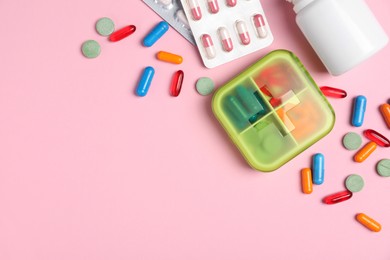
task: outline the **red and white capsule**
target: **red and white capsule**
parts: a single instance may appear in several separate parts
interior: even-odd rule
[[[191,11],[192,18],[195,20],[200,20],[202,18],[202,14],[200,6],[197,0],[187,0],[189,7]]]
[[[205,51],[206,56],[208,59],[212,59],[216,56],[216,52],[215,49],[214,44],[210,35],[206,34],[205,34],[201,36],[201,39],[202,45]]]
[[[237,2],[237,0],[226,0],[226,2],[227,6],[232,7],[236,6]]]
[[[253,16],[253,22],[257,32],[258,37],[263,38],[265,38],[267,36],[267,32],[264,19],[262,15],[261,14],[257,14]]]
[[[222,46],[224,50],[224,51],[229,52],[233,50],[233,45],[232,40],[228,31],[225,27],[221,27],[218,29],[218,33],[221,41]]]
[[[240,20],[236,22],[236,28],[239,35],[240,40],[243,45],[248,45],[250,42],[250,38],[248,30],[246,25],[244,21]]]
[[[219,12],[219,7],[218,0],[207,0],[209,9],[211,13],[215,14]]]

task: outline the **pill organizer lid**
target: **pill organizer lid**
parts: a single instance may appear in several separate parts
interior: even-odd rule
[[[213,97],[212,104],[213,113],[227,133],[230,138],[240,151],[249,164],[255,169],[266,172],[273,171],[281,166],[299,154],[329,133],[335,124],[335,115],[333,109],[305,68],[299,60],[292,52],[285,50],[277,50],[270,53],[218,89]]]

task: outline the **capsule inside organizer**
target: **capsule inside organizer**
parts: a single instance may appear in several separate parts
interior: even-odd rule
[[[202,13],[200,7],[200,6],[197,0],[187,0],[188,2],[189,8],[190,6],[191,13],[193,20],[200,20],[202,17]]]
[[[228,31],[225,27],[221,27],[218,29],[218,33],[221,41],[222,46],[224,50],[224,51],[229,52],[233,50],[233,45],[232,40]]]
[[[253,120],[257,119],[255,118],[256,114],[260,113],[263,114],[265,111],[265,109],[260,103],[254,94],[246,88],[242,86],[238,86],[236,90],[237,91],[237,95],[240,101],[246,109],[250,117],[250,121],[254,116]]]
[[[240,40],[243,45],[248,45],[250,42],[250,38],[248,30],[246,25],[244,21],[240,20],[236,22],[236,27]]]
[[[216,54],[216,53],[215,49],[214,44],[210,35],[206,34],[205,34],[201,36],[201,39],[202,45],[205,51],[206,56],[208,59],[212,59],[215,58]]]
[[[261,14],[257,14],[253,16],[253,22],[257,32],[258,37],[261,38],[265,38],[267,35],[267,31],[265,26],[265,22],[263,16]]]

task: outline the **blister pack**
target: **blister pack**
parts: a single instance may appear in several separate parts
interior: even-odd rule
[[[223,64],[259,50],[268,46],[273,42],[273,37],[265,15],[259,0],[181,0],[185,12],[195,40],[204,64],[207,68],[212,68]]]
[[[196,44],[191,31],[187,18],[183,10],[182,4],[181,4],[180,0],[142,0],[147,5],[156,13],[163,19],[167,22],[178,32],[192,44],[194,45]]]

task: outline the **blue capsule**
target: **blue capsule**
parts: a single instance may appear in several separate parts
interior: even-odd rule
[[[253,93],[246,88],[242,86],[238,86],[236,90],[239,98],[251,116],[252,116],[260,112],[264,111],[264,109],[259,102]]]
[[[146,95],[148,91],[152,81],[155,71],[153,67],[148,66],[148,67],[145,68],[137,87],[136,92],[137,95],[142,97]]]
[[[366,109],[367,100],[365,96],[359,95],[354,100],[353,110],[352,115],[352,124],[353,126],[358,127],[362,126],[364,120],[364,116]]]
[[[320,153],[318,153],[313,156],[312,167],[314,168],[312,169],[313,181],[314,184],[319,185],[323,183],[324,181],[324,155]]]
[[[167,32],[169,28],[169,24],[167,22],[163,21],[159,23],[152,29],[152,30],[144,39],[143,41],[143,45],[147,47],[150,47],[156,42]]]

